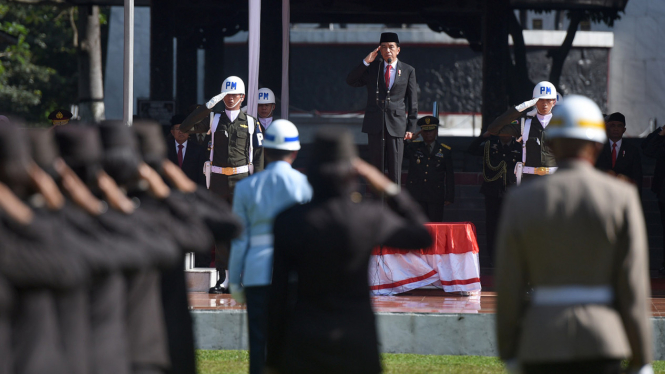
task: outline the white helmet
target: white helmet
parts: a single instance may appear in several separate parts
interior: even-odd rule
[[[262,88],[258,90],[258,104],[275,104],[275,98],[274,94],[272,90],[268,88]]]
[[[230,76],[223,81],[221,89],[221,93],[230,94],[245,94],[245,86],[243,80],[236,76]]]
[[[535,87],[533,91],[533,98],[544,99],[557,99],[557,93],[556,89],[552,83],[545,81],[543,81],[538,83]]]
[[[294,151],[300,150],[299,134],[295,125],[290,121],[282,119],[279,119],[271,123],[270,127],[265,132],[263,146],[264,148],[285,150]]]
[[[570,95],[552,110],[553,116],[546,130],[548,138],[570,138],[579,139],[603,143],[606,141],[606,131],[604,119],[600,109],[592,100],[586,97],[578,95]]]

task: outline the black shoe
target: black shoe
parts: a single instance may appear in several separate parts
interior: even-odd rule
[[[230,294],[230,292],[227,288],[223,287],[219,284],[218,284],[209,289],[209,294]]]

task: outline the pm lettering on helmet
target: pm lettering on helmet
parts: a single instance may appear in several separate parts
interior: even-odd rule
[[[551,94],[551,88],[549,87],[544,86],[540,87],[540,94]]]
[[[229,87],[233,90],[235,90],[237,86],[236,82],[227,81],[226,84],[226,89],[229,89]]]
[[[262,99],[269,100],[269,95],[270,97],[269,93],[265,92],[260,92],[259,95],[259,99]]]

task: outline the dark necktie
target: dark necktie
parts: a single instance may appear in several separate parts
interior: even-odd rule
[[[386,71],[385,73],[385,77],[386,89],[389,89],[390,87],[390,72],[392,67],[391,65],[387,65]]]
[[[183,147],[185,147],[181,144],[179,144],[178,147],[178,152],[177,157],[178,155],[178,161],[179,167],[183,168],[182,167],[183,161]]]
[[[616,143],[613,143],[612,154],[612,168],[614,168],[616,163],[617,154],[616,147]]]

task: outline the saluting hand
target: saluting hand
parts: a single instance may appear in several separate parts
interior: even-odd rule
[[[206,107],[209,109],[211,109],[225,97],[226,95],[225,93],[221,93],[215,96],[206,103]]]
[[[539,99],[538,98],[534,98],[534,99],[523,102],[525,103],[520,104],[514,108],[518,111],[521,112],[522,112],[528,108],[529,108],[533,106],[537,103]]]
[[[406,132],[404,138],[404,140],[410,140],[414,138],[414,134],[410,132]]]
[[[367,57],[363,60],[368,64],[369,64],[374,61],[378,54],[378,52],[380,48],[380,46],[378,47],[367,55]]]

